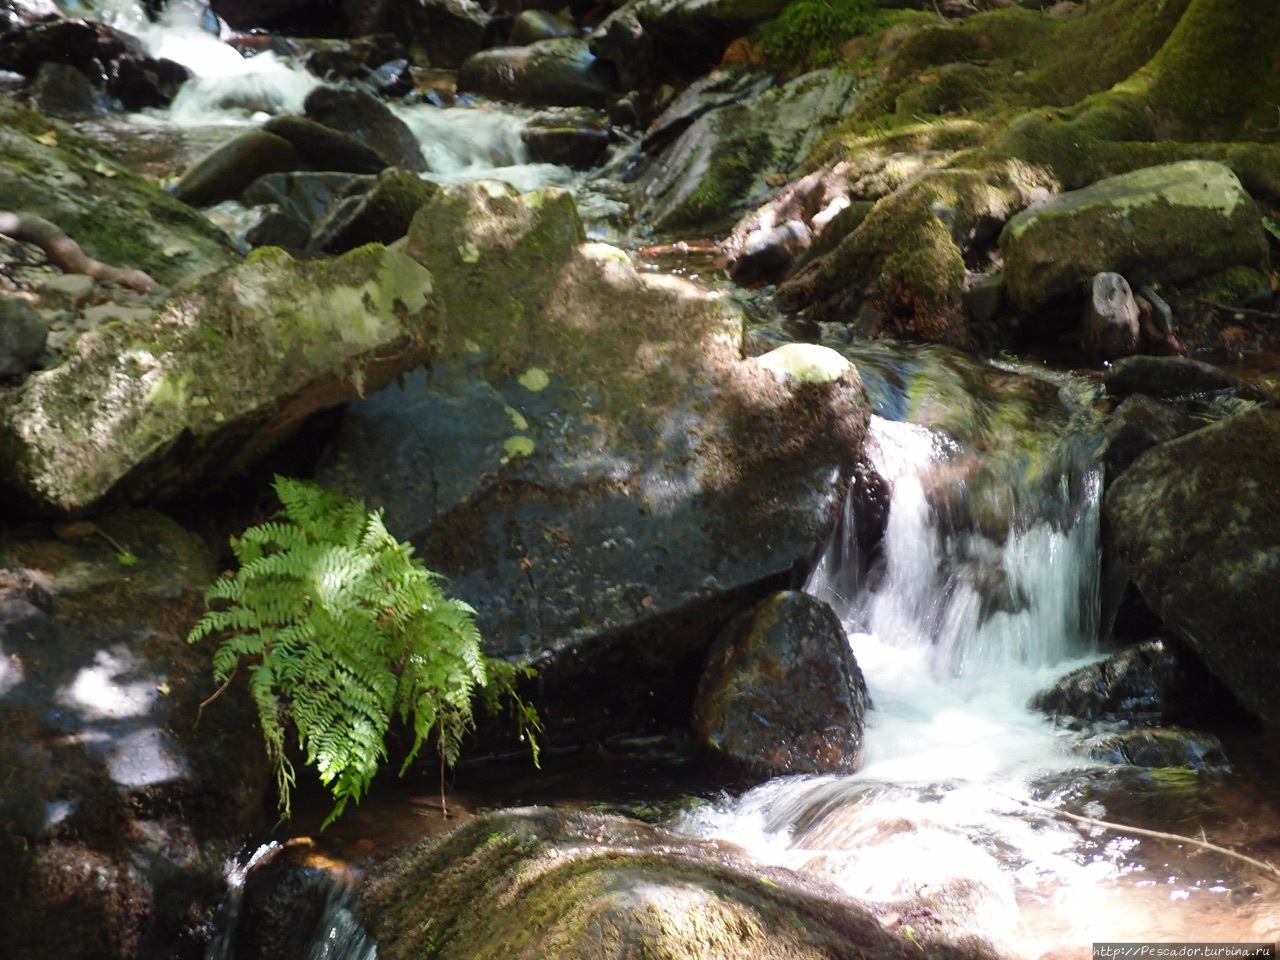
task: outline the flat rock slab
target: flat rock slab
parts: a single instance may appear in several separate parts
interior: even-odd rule
[[[1008,221],[1000,237],[1008,298],[1021,313],[1030,314],[1059,297],[1072,296],[1084,300],[1094,274],[1111,271],[1123,274],[1131,285],[1184,282],[1234,266],[1262,267],[1266,262],[1267,246],[1257,208],[1232,171],[1222,164],[1206,161],[1187,161],[1138,170],[1103,180],[1081,190],[1064,193],[1043,206],[1023,211]]]

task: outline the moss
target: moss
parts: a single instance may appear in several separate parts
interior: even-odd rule
[[[665,228],[678,230],[686,225],[712,229],[732,220],[742,199],[748,196],[758,177],[772,165],[774,157],[773,143],[766,132],[746,132],[728,136],[719,146],[697,188],[681,203],[664,218]]]
[[[761,25],[754,34],[770,64],[797,72],[831,65],[839,59],[842,44],[854,37],[870,34],[887,26],[889,21],[877,8],[873,0],[792,0],[777,17]]]

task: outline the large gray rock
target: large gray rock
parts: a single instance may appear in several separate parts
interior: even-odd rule
[[[450,577],[450,589],[475,607],[490,654],[539,656],[543,703],[572,690],[579,723],[596,722],[606,711],[619,728],[638,715],[684,724],[707,644],[737,609],[790,582],[793,563],[807,561],[835,517],[863,435],[866,414],[855,372],[823,384],[780,377],[741,356],[742,316],[731,300],[686,281],[637,272],[624,252],[601,244],[584,244],[571,197],[555,190],[521,198],[501,184],[479,184],[442,190],[415,217],[405,250],[433,270],[433,296],[441,305],[432,374],[349,407],[335,444],[321,463],[320,480],[385,509],[388,527],[416,544],[429,565]],[[626,663],[627,683],[603,686]]]
[[[865,683],[838,617],[828,604],[796,590],[773,595],[732,622],[711,647],[694,706],[692,725],[699,744],[736,766],[770,777],[799,773],[848,773],[857,770],[861,756],[864,714],[870,705]]]
[[[616,91],[617,79],[612,66],[597,60],[586,41],[574,38],[557,38],[537,41],[524,46],[499,47],[479,52],[467,59],[459,69],[457,87],[459,93],[477,93],[490,98],[531,105],[604,107],[609,96]]]
[[[217,575],[214,557],[201,541],[158,513],[132,510],[104,516],[46,539],[24,540],[9,532],[0,541],[0,788],[0,908],[8,960],[134,960],[140,956],[198,960],[204,955],[206,932],[226,888],[222,865],[248,836],[267,827],[265,803],[270,774],[264,749],[252,731],[256,714],[245,689],[232,689],[201,715],[199,704],[215,691],[207,654],[185,643],[193,596]]]
[[[1209,161],[1187,161],[1134,171],[1102,180],[1081,190],[1067,192],[1041,207],[1026,210],[1009,220],[1000,236],[1008,298],[1019,311],[1029,315],[1059,297],[1085,298],[1091,276],[1104,271],[1120,272],[1134,285],[1183,282],[1238,265],[1261,268],[1267,260],[1267,245],[1256,206],[1229,168]]]
[[[430,313],[431,276],[419,263],[380,247],[369,247],[332,261],[295,262],[281,251],[263,251],[238,266],[202,279],[166,303],[152,319],[108,324],[84,334],[64,363],[28,377],[5,408],[0,426],[0,469],[4,483],[41,508],[68,513],[87,509],[129,479],[121,494],[135,500],[158,492],[172,497],[238,470],[298,426],[310,413],[379,387],[428,356],[421,334]]]
[[[663,231],[692,230],[712,233],[730,228],[748,205],[762,196],[775,176],[791,174],[805,158],[825,123],[852,108],[856,86],[852,74],[821,70],[747,100],[712,109],[698,116],[673,143],[654,157],[635,185],[640,219]],[[671,122],[658,118],[655,128],[669,127]]]
[[[422,844],[374,870],[359,892],[366,922],[382,960],[415,960],[429,954],[447,960],[478,960],[504,954],[535,960],[576,957],[588,960],[635,956],[665,960],[715,957],[724,960],[902,960],[915,954],[945,960],[996,956],[986,943],[974,937],[960,947],[933,939],[933,912],[927,908],[908,914],[916,928],[892,930],[877,918],[878,910],[811,876],[755,862],[721,843],[691,840],[632,820],[574,811],[529,808],[491,813],[438,840]]]
[[[1145,452],[1114,482],[1105,499],[1105,519],[1112,529],[1119,558],[1131,566],[1132,577],[1148,604],[1182,640],[1186,641],[1243,706],[1273,726],[1280,726],[1280,703],[1273,694],[1280,681],[1280,590],[1275,589],[1280,570],[1280,491],[1277,487],[1280,411],[1261,409],[1232,417]]]

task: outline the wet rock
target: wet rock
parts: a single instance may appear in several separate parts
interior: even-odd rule
[[[181,87],[191,78],[191,72],[184,66],[172,60],[147,58],[124,58],[117,63],[108,87],[109,92],[119,100],[124,109],[132,111],[166,107],[171,103]]]
[[[1273,651],[1275,624],[1280,623],[1280,591],[1273,589],[1280,570],[1280,499],[1276,494],[1276,451],[1280,449],[1280,411],[1259,409],[1231,417],[1145,452],[1111,487],[1105,498],[1104,519],[1113,531],[1117,555],[1132,570],[1132,578],[1150,607],[1200,658],[1248,710],[1272,725],[1280,725],[1280,707],[1273,695],[1280,673]]]
[[[608,128],[589,116],[569,115],[547,114],[533,118],[521,131],[521,138],[528,150],[531,161],[559,164],[582,170],[590,169],[599,163],[612,138]]]
[[[1231,769],[1221,743],[1216,736],[1202,732],[1172,728],[1131,730],[1103,735],[1089,740],[1086,745],[1089,756],[1096,760],[1148,769],[1181,768],[1222,772]]]
[[[1180,357],[1158,357],[1136,356],[1123,359],[1112,366],[1103,376],[1103,383],[1109,396],[1122,398],[1137,394],[1164,399],[1168,399],[1241,388],[1241,382],[1238,378],[1208,363]]]
[[[245,234],[245,241],[251,247],[276,246],[291,252],[305,250],[311,236],[311,225],[288,213],[278,210],[269,210]]]
[[[1107,422],[1103,459],[1107,484],[1119,476],[1146,450],[1192,431],[1202,425],[1183,413],[1142,393],[1137,393],[1123,400]]]
[[[428,168],[416,138],[406,124],[392,113],[382,101],[365,90],[353,87],[321,86],[312,91],[303,103],[306,116],[324,125],[353,136],[375,150],[388,166],[398,166],[413,172],[425,172]]]
[[[1005,301],[1005,286],[1003,272],[983,276],[966,288],[964,295],[964,304],[974,321],[979,324],[988,323],[995,319]]]
[[[49,331],[47,323],[33,306],[25,300],[17,297],[0,296],[0,378],[8,378],[20,375],[30,369],[42,356]]]
[[[508,42],[512,46],[524,46],[542,40],[579,36],[580,32],[572,22],[551,11],[534,9],[520,11],[512,24]]]
[[[656,156],[635,183],[640,218],[660,231],[689,230],[712,233],[732,226],[748,203],[757,202],[775,176],[789,174],[802,162],[822,126],[819,117],[841,116],[853,104],[854,82],[850,75],[820,70],[745,102],[737,102],[702,113],[672,144]]]
[[[812,241],[812,231],[802,220],[792,220],[770,229],[755,232],[727,264],[727,272],[734,281],[740,283],[750,283],[775,278],[785,272],[795,258],[808,249]]]
[[[527,46],[492,48],[470,56],[459,68],[457,88],[459,93],[471,92],[494,99],[532,105],[604,107],[608,98],[617,91],[617,77],[612,67],[596,58],[585,41],[573,37],[538,41]]]
[[[1104,660],[1073,671],[1033,698],[1031,706],[1066,722],[1108,720],[1153,725],[1202,721],[1220,714],[1230,698],[1203,664],[1176,642],[1153,638],[1129,646]]]
[[[670,960],[701,957],[848,960],[897,960],[915,949],[903,933],[886,929],[871,910],[816,878],[754,862],[723,844],[696,841],[630,820],[578,812],[532,808],[491,813],[436,841],[419,846],[377,868],[360,890],[364,916],[383,960],[409,960],[423,956],[429,945],[458,960],[495,956],[495,951],[512,950],[533,960],[570,955],[590,960],[618,957],[620,942],[639,955]],[[981,947],[960,948],[926,939],[924,948],[941,960],[983,955]]]
[[[342,253],[368,243],[390,243],[406,235],[415,212],[432,197],[439,187],[406,171],[392,168],[384,172],[368,190],[350,198],[344,198],[332,203],[313,227],[308,244],[309,248],[331,254]]]
[[[388,166],[388,162],[373,148],[357,137],[305,117],[286,115],[271,118],[261,129],[291,142],[297,152],[300,165],[311,170],[343,172],[355,174],[376,174]]]
[[[17,32],[38,22],[61,19],[63,14],[52,0],[3,0],[0,4],[0,35]]]
[[[559,728],[565,736],[599,723],[623,732],[633,720],[656,715],[670,725],[685,725],[706,647],[733,613],[790,582],[792,565],[813,551],[834,519],[861,442],[866,413],[853,370],[834,384],[781,379],[741,355],[741,313],[729,299],[684,280],[642,273],[615,247],[584,243],[572,198],[556,190],[521,196],[496,183],[445,188],[417,213],[405,249],[433,271],[432,297],[445,308],[434,336],[439,350],[431,372],[350,407],[318,471],[321,482],[384,508],[389,528],[415,543],[428,565],[447,574],[453,591],[475,607],[490,654],[541,658],[539,707],[573,701]]]
[[[108,324],[81,335],[76,352],[57,366],[27,378],[6,407],[0,430],[0,468],[5,484],[42,509],[69,513],[89,508],[129,479],[119,496],[138,499],[159,493],[175,498],[235,472],[295,430],[308,415],[380,386],[423,361],[427,351],[419,332],[432,312],[430,273],[407,257],[371,246],[339,259],[296,262],[282,252],[257,254],[241,264],[188,286],[147,321]]]
[[[5,956],[14,960],[42,960],[53,955],[77,960],[130,960],[144,955],[196,960],[203,956],[208,925],[225,890],[221,865],[247,834],[266,827],[264,799],[269,773],[261,743],[242,733],[253,726],[254,710],[244,690],[231,690],[196,723],[200,703],[214,692],[208,655],[188,647],[182,634],[192,615],[192,599],[217,575],[212,556],[201,542],[158,513],[128,510],[49,536],[26,540],[8,532],[0,543],[0,762],[0,814],[8,828],[0,834],[0,908],[5,918]]]
[[[29,92],[33,105],[47,115],[60,118],[79,118],[106,113],[107,107],[102,94],[80,70],[68,64],[60,63],[41,64],[29,88]]]
[[[407,50],[398,36],[388,33],[364,34],[349,40],[306,39],[307,50],[303,62],[308,71],[324,80],[332,82],[343,80],[365,80],[380,65],[406,56]]]
[[[348,20],[350,35],[388,33],[401,38],[407,47],[420,49],[434,68],[457,69],[466,58],[484,48],[491,18],[480,3],[469,0],[344,0],[343,7]]]
[[[718,54],[708,55],[708,51],[722,51],[731,40],[750,32],[750,25],[777,16],[787,4],[781,0],[661,0],[636,0],[630,7],[646,32],[663,51],[663,55],[681,65],[703,67]]]
[[[643,151],[650,156],[657,155],[672,143],[698,119],[712,110],[732,104],[749,101],[761,96],[773,86],[772,78],[765,74],[736,71],[716,70],[696,80],[677,95],[649,127],[641,144]]]
[[[1267,260],[1266,242],[1255,205],[1231,170],[1220,164],[1204,161],[1189,161],[1139,170],[1100,181],[1083,189],[1062,194],[1044,206],[1027,210],[1010,219],[1000,236],[1009,299],[1022,314],[1031,315],[1058,297],[1085,297],[1090,277],[1101,271],[1121,272],[1132,284],[1183,282],[1237,265],[1259,267]]]
[[[1140,338],[1138,305],[1132,290],[1124,277],[1117,273],[1103,272],[1095,275],[1090,284],[1090,294],[1086,302],[1082,324],[1082,344],[1090,356],[1098,360],[1112,360],[1131,355],[1138,351]]]
[[[308,229],[320,218],[336,198],[362,193],[372,188],[377,179],[372,176],[359,176],[347,173],[319,172],[293,172],[268,174],[256,180],[245,189],[241,198],[244,203],[251,205],[275,204],[284,213],[307,225]]]
[[[864,715],[870,699],[841,623],[830,606],[803,593],[791,591],[776,594],[734,620],[711,646],[693,709],[692,727],[699,744],[730,763],[765,777],[802,773],[851,773],[860,763]]]
[[[194,206],[209,206],[230,199],[238,199],[246,187],[265,174],[294,170],[298,164],[298,152],[288,140],[261,129],[252,129],[241,134],[210,152],[184,173],[171,192],[176,198]]]

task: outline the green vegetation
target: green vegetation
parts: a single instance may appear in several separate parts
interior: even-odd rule
[[[385,738],[393,715],[412,726],[414,740],[401,775],[433,735],[443,763],[456,763],[463,735],[473,726],[472,697],[479,690],[491,711],[509,699],[537,760],[536,732],[541,728],[536,712],[515,694],[516,679],[528,669],[483,656],[472,609],[460,600],[444,598],[435,576],[412,556],[414,548],[389,536],[379,511],[367,512],[363,504],[307,482],[277,476],[274,487],[284,509],[280,519],[249,528],[231,542],[240,570],[215,582],[204,595],[209,609],[187,637],[192,644],[214,634],[223,638],[213,657],[215,678],[227,685],[243,662],[248,664],[249,688],[257,706],[267,751],[275,768],[282,818],[288,818],[295,771],[285,752],[286,729],[293,724],[306,759],[338,801],[323,826],[337,819],[350,799],[359,801],[386,756]]]
[[[792,0],[780,15],[758,28],[757,37],[769,62],[781,65],[805,65],[810,68],[828,66],[840,59],[842,45],[853,37],[865,35],[884,28],[888,22],[873,0]]]

